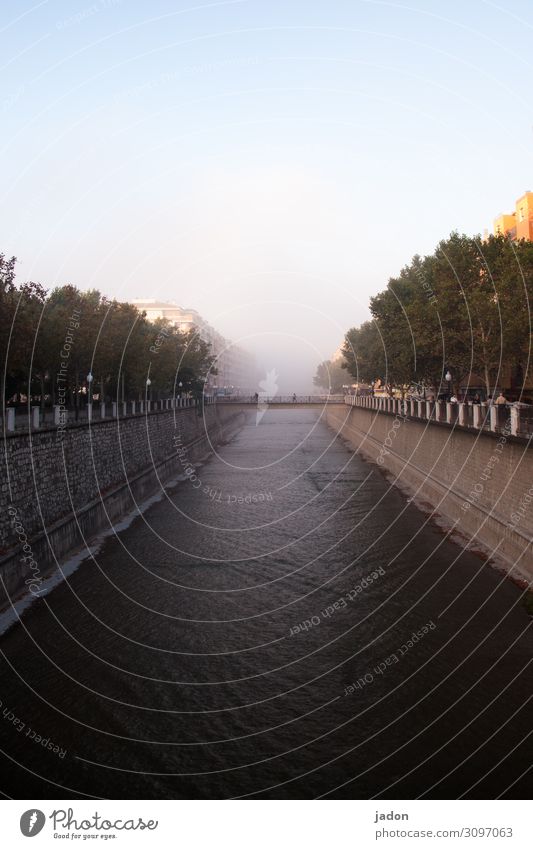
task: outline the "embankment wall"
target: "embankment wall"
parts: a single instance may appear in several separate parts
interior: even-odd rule
[[[56,569],[59,562],[73,552],[86,548],[90,540],[132,511],[144,500],[159,491],[166,482],[186,472],[188,465],[209,452],[222,440],[230,437],[244,422],[245,413],[238,407],[206,406],[200,417],[196,408],[172,410],[69,426],[63,431],[56,427],[9,435],[0,441],[0,574],[3,584],[1,606],[26,588],[37,595],[42,578]]]
[[[527,441],[510,436],[510,426],[499,434],[431,422],[419,421],[391,413],[358,407],[332,406],[327,408],[327,423],[340,434],[366,459],[376,463],[386,471],[393,482],[421,502],[460,534],[471,548],[483,550],[516,578],[533,579],[533,449]]]

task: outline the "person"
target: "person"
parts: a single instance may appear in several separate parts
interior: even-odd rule
[[[495,402],[498,405],[504,405],[508,403],[508,402],[505,396],[501,390]]]
[[[254,399],[255,403],[258,403],[259,397],[258,393],[256,392],[254,395]]]
[[[297,398],[296,393],[293,393],[292,399],[293,403],[295,403]]]
[[[473,398],[472,403],[476,405],[480,405],[481,404],[481,400],[479,395],[480,394],[476,393]]]
[[[450,397],[450,403],[458,403],[457,395],[453,394]]]

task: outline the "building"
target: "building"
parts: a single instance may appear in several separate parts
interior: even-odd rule
[[[504,235],[513,240],[517,240],[524,239],[533,241],[533,192],[528,191],[516,201],[515,210],[513,213],[499,215],[494,221],[494,235]]]
[[[250,394],[255,391],[257,380],[255,363],[251,354],[223,337],[194,309],[185,309],[174,303],[159,301],[155,299],[136,299],[131,302],[139,311],[144,312],[149,321],[164,319],[182,332],[196,332],[204,342],[210,345],[212,354],[216,358],[215,367],[218,373],[208,377],[207,391],[223,390],[239,394]]]

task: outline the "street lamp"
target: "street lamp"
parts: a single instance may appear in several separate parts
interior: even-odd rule
[[[88,394],[87,392],[88,398],[87,404],[88,410],[88,419],[91,420],[92,416],[92,387],[93,375],[90,371],[86,378],[88,385]]]
[[[447,397],[449,401],[451,397],[451,387],[452,377],[451,373],[449,369],[447,369],[446,373],[444,376],[447,383]]]
[[[151,384],[152,383],[150,378],[148,377],[146,380],[146,393],[148,402],[150,405],[151,399],[151,392],[150,388]]]

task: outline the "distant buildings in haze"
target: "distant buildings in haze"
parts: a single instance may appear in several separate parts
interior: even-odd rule
[[[194,309],[185,309],[174,303],[161,301],[154,299],[135,299],[130,302],[140,311],[145,313],[149,321],[164,319],[182,332],[195,331],[202,340],[210,345],[212,353],[216,358],[215,366],[217,374],[209,376],[207,383],[208,390],[223,390],[246,394],[254,391],[257,382],[256,365],[253,357],[249,352],[227,340],[219,333]]]

